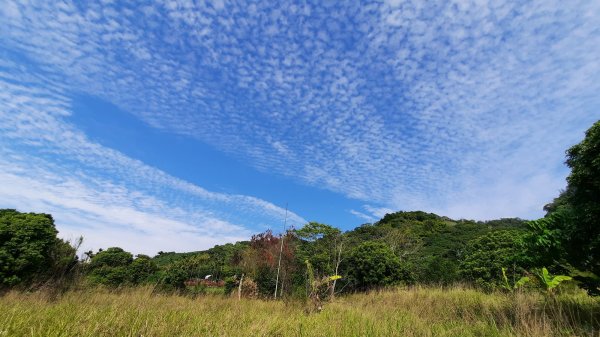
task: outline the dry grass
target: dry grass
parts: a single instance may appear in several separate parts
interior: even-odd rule
[[[425,288],[396,289],[341,297],[327,304],[323,312],[316,314],[306,314],[304,304],[299,302],[281,302],[227,298],[219,296],[204,296],[195,299],[173,295],[153,294],[151,288],[137,288],[114,293],[99,289],[69,292],[57,300],[51,300],[43,293],[9,293],[0,298],[0,336],[520,336],[587,335],[600,336],[600,300],[578,293],[547,299],[538,294],[486,294],[472,289],[460,288],[445,289]]]

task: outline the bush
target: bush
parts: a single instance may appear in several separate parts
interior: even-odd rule
[[[257,270],[254,281],[255,281],[257,286],[258,292],[261,297],[272,297],[274,294],[276,282],[276,270],[271,269],[269,266],[263,265],[265,266],[260,266]]]
[[[127,268],[124,266],[111,267],[107,266],[101,266],[91,271],[90,275],[90,279],[92,283],[105,285],[112,287],[117,287],[123,285],[128,282],[128,275]]]
[[[231,294],[238,286],[239,284],[239,280],[235,277],[227,277],[225,280],[224,290],[224,294],[227,295]]]
[[[458,277],[458,264],[455,260],[437,256],[431,256],[419,261],[420,265],[414,267],[419,273],[419,281],[428,284],[449,285],[457,281]]]
[[[386,244],[378,242],[365,242],[354,249],[348,260],[348,277],[356,289],[365,289],[394,284],[400,282],[403,278],[404,274],[404,270],[399,259]]]
[[[207,288],[208,287],[203,284],[200,283],[192,286],[188,286],[187,285],[185,294],[192,297],[196,297],[200,295],[205,295],[207,292]]]

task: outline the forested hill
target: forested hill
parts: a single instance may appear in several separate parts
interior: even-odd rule
[[[343,251],[348,253],[354,248],[366,242],[380,242],[391,248],[392,252],[402,260],[402,270],[406,278],[416,282],[433,283],[449,283],[459,280],[460,264],[468,243],[491,232],[501,230],[526,230],[526,221],[516,218],[508,218],[488,221],[454,220],[445,216],[419,211],[389,213],[377,222],[364,224],[342,234],[340,241],[344,243]],[[225,277],[237,270],[243,258],[244,251],[251,247],[251,241],[262,236],[258,235],[249,241],[238,242],[234,244],[217,245],[209,250],[183,253],[161,252],[153,258],[158,266],[165,267],[175,262],[198,255],[210,255],[211,266],[203,272],[220,277]],[[298,245],[309,247],[309,242],[297,242]],[[323,259],[332,260],[331,256]],[[316,260],[313,255],[310,260]]]

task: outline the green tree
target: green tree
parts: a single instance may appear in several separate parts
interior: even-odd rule
[[[133,262],[133,255],[118,247],[111,247],[92,256],[90,263],[88,266],[89,276],[90,280],[94,283],[117,287],[129,282],[130,279],[128,267]]]
[[[57,239],[50,252],[50,264],[48,267],[48,271],[49,275],[48,280],[50,284],[54,286],[56,290],[65,290],[75,283],[81,269],[81,265],[77,255],[77,251],[83,242],[83,237],[80,237],[73,242]]]
[[[549,204],[544,207],[547,213],[544,218],[529,222],[530,227],[533,233],[531,241],[532,250],[538,252],[541,259],[540,265],[546,265],[554,272],[568,272],[585,288],[591,293],[598,294],[600,286],[600,121],[598,121],[586,132],[584,140],[567,150],[566,164],[571,168],[571,172],[567,179],[567,188]]]
[[[185,289],[185,281],[194,278],[204,277],[209,269],[210,257],[207,253],[203,253],[201,254],[197,254],[177,261],[169,265],[162,275],[161,284],[164,287],[168,289],[176,289],[180,290]]]
[[[460,265],[460,272],[462,276],[480,286],[488,288],[493,288],[502,284],[503,277],[502,272],[502,268],[506,268],[510,275],[520,275],[523,269],[531,266],[531,260],[528,253],[526,242],[529,234],[523,230],[497,230],[484,235],[469,242],[463,258]]]
[[[459,263],[456,259],[446,258],[440,256],[432,255],[418,261],[419,265],[418,267],[414,267],[415,271],[419,273],[418,276],[420,282],[429,284],[446,285],[451,284],[459,279],[458,272]],[[417,264],[417,261],[412,262]]]
[[[104,266],[113,267],[125,267],[129,265],[133,260],[133,255],[129,252],[124,251],[121,247],[111,247],[107,249],[99,252],[93,256],[90,263],[90,267],[92,269]]]
[[[140,254],[134,259],[128,267],[128,277],[130,282],[134,284],[139,284],[147,282],[158,270],[156,263],[147,255]]]
[[[313,265],[320,276],[325,276],[338,275],[340,266],[343,258],[345,241],[344,237],[339,229],[328,225],[315,222],[310,222],[295,232],[302,241],[301,250],[300,254],[302,259],[307,260],[311,262],[311,268]],[[338,280],[337,278],[332,281],[331,287],[328,288],[331,292],[330,296],[334,297]]]
[[[573,209],[568,205],[553,206],[553,211],[543,218],[534,220],[528,222],[530,233],[528,240],[528,245],[534,259],[534,264],[540,266],[553,266],[566,264],[565,230],[573,225]]]
[[[336,273],[336,267],[339,266],[339,261],[341,258],[341,254],[340,250],[343,246],[341,231],[338,229],[328,225],[315,222],[309,222],[300,229],[295,231],[296,236],[302,240],[302,244],[300,247],[300,258],[304,260],[309,260],[316,273],[320,275],[332,275]]]
[[[364,242],[354,249],[348,259],[347,268],[348,278],[357,289],[366,289],[398,283],[404,278],[405,274],[399,259],[388,246],[380,242],[371,242]]]
[[[1,209],[0,214],[0,287],[14,286],[20,284],[29,283],[41,277],[47,277],[54,262],[51,255],[63,241],[57,238],[57,232],[52,216],[48,214],[23,213],[10,209]]]
[[[573,210],[574,219],[571,225],[565,228],[566,247],[571,261],[576,267],[590,270],[600,276],[600,121],[597,121],[586,133],[584,140],[568,150],[566,164],[571,168],[571,172],[567,179],[568,183],[568,192],[566,197]]]

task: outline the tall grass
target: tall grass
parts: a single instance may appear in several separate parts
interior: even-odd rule
[[[211,294],[194,298],[154,293],[151,288],[125,289],[115,293],[99,289],[81,290],[68,292],[58,299],[49,299],[44,292],[30,293],[9,292],[0,298],[0,336],[545,336],[600,335],[600,300],[580,293],[550,297],[529,293],[506,294],[498,293],[487,294],[476,290],[457,287],[448,289],[415,287],[411,288],[399,288],[341,297],[326,305],[322,312],[306,314],[306,304],[296,301],[270,301],[229,298]]]

